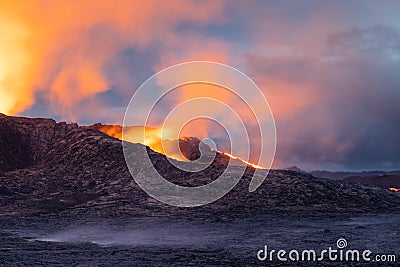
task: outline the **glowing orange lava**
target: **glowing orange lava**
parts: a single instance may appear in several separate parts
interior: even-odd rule
[[[252,163],[251,163],[233,155],[225,152],[220,152],[227,156],[233,159],[236,159],[246,164],[247,165],[256,169],[265,169],[265,168],[256,164]]]
[[[169,132],[164,129],[164,135],[161,128],[147,128],[145,132],[145,136],[143,138],[144,128],[142,127],[132,127],[126,131],[124,136],[125,140],[131,142],[136,143],[140,143],[150,147],[154,151],[161,153],[167,156],[179,160],[183,160],[175,154],[167,154],[162,146],[162,137],[172,138],[168,134]],[[98,130],[108,135],[122,140],[122,127],[114,125],[102,125]],[[244,160],[238,157],[226,152],[216,151],[232,159],[238,160],[246,165],[251,167],[255,169],[266,169],[261,166]]]
[[[396,188],[390,187],[392,188],[388,188],[388,190],[396,192],[400,192],[400,188]]]

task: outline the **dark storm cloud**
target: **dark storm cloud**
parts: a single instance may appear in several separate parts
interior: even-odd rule
[[[266,84],[265,94],[270,97],[272,108],[276,107],[276,116],[278,131],[278,160],[287,164],[300,164],[307,168],[323,167],[328,168],[361,169],[385,169],[400,168],[400,78],[400,35],[398,30],[385,26],[379,25],[368,28],[352,29],[331,34],[316,53],[295,57],[262,57],[254,55],[248,56],[248,62],[260,83]],[[286,103],[296,108],[285,113],[280,107]],[[299,92],[306,100],[296,98]],[[279,89],[278,98],[274,96]],[[301,104],[296,106],[296,102]]]

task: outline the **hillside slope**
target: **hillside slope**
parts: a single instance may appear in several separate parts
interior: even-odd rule
[[[0,203],[2,215],[33,214],[60,212],[78,216],[85,214],[91,216],[117,216],[123,214],[130,216],[161,215],[171,216],[182,214],[210,217],[221,216],[240,216],[256,212],[288,211],[293,212],[303,211],[310,212],[316,211],[325,212],[356,212],[390,210],[400,210],[400,197],[396,194],[380,188],[319,178],[297,172],[280,170],[271,171],[263,185],[256,192],[248,193],[248,186],[254,170],[249,167],[237,186],[226,196],[211,204],[199,208],[185,209],[168,206],[153,199],[139,188],[130,174],[126,166],[120,141],[96,130],[79,128],[76,124],[57,123],[49,119],[34,119],[4,116],[0,117]],[[217,178],[226,166],[219,164],[212,164],[204,170],[196,173],[187,173],[176,168],[169,163],[165,156],[147,149],[153,164],[164,177],[174,183],[190,186],[205,184]],[[148,168],[142,154],[138,156],[135,166],[136,175],[148,175]],[[132,144],[131,150],[143,151],[141,144]]]

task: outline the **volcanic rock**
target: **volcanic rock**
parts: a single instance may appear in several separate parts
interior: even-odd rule
[[[96,130],[80,128],[75,124],[58,123],[50,119],[33,119],[17,117],[0,116],[0,157],[1,161],[0,186],[0,196],[1,214],[39,214],[57,212],[79,216],[120,216],[124,214],[128,216],[151,216],[155,214],[159,216],[172,216],[181,214],[201,216],[208,218],[219,218],[226,216],[242,216],[256,212],[262,213],[278,211],[293,212],[358,212],[386,210],[400,210],[400,197],[390,191],[376,187],[318,178],[308,174],[284,170],[272,170],[263,184],[254,193],[249,193],[248,188],[255,169],[248,167],[236,187],[224,197],[213,203],[199,208],[187,209],[174,207],[163,204],[147,195],[135,182],[126,165],[122,149],[121,141]],[[151,163],[166,179],[177,184],[188,186],[204,185],[216,179],[227,167],[222,164],[212,164],[203,170],[195,173],[182,171],[171,164],[165,156],[139,144],[131,144],[130,150],[138,152],[135,158],[133,175],[148,175],[148,156]],[[146,151],[147,155],[142,155],[140,151]],[[263,175],[268,174],[266,169]]]
[[[386,188],[400,188],[400,176],[398,175],[391,175],[383,174],[385,175],[364,176],[352,176],[345,179],[345,181],[351,182],[355,182],[360,183],[366,185],[372,185],[381,187]]]

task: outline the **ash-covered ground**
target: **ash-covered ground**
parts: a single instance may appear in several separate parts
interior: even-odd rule
[[[400,215],[383,214],[371,214],[358,216],[346,215],[317,215],[302,216],[286,214],[271,214],[262,216],[258,215],[248,218],[220,221],[215,220],[185,219],[155,217],[115,219],[83,218],[72,221],[64,220],[55,216],[48,216],[41,218],[25,218],[17,222],[3,218],[1,222],[3,226],[0,237],[1,241],[0,256],[2,266],[30,266],[34,265],[57,266],[261,266],[342,266],[398,266],[400,244],[398,237],[400,233],[398,226]],[[354,262],[326,261],[314,263],[310,261],[290,262],[279,262],[276,258],[262,262],[257,259],[257,252],[266,245],[271,249],[299,250],[312,249],[318,252],[329,247],[336,249],[336,240],[344,237],[348,243],[347,249],[371,250],[374,254],[395,255],[398,262]]]

